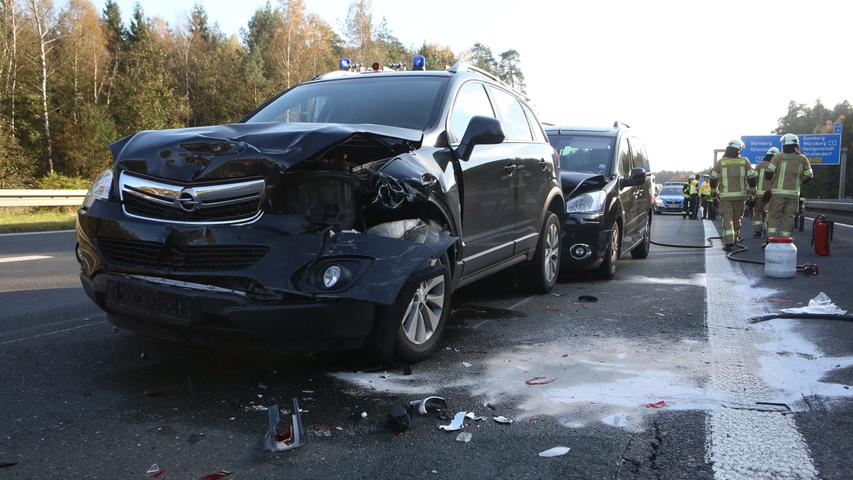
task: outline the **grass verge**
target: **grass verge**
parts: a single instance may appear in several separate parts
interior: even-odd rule
[[[74,229],[76,219],[76,208],[61,208],[44,207],[30,209],[10,208],[0,209],[0,233],[10,233],[44,231]]]

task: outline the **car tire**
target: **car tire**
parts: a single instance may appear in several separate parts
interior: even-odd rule
[[[547,211],[539,237],[533,258],[521,268],[521,282],[524,289],[532,293],[547,293],[551,291],[556,283],[558,278],[561,264],[561,244],[562,240],[560,220],[554,213]]]
[[[401,290],[393,305],[377,307],[376,320],[370,341],[373,352],[386,362],[398,361],[408,363],[418,362],[431,356],[436,350],[450,313],[451,299],[451,278],[448,259],[446,255],[433,265],[415,274]]]
[[[651,216],[649,216],[648,220],[647,220],[642,242],[631,250],[631,255],[633,259],[644,259],[648,257],[650,250],[651,243],[650,239],[651,223]]]
[[[600,279],[610,279],[615,276],[618,261],[621,251],[621,231],[619,223],[614,223],[611,231],[611,235],[604,253],[601,265],[594,271],[594,275]]]
[[[655,215],[660,215],[661,213],[661,211],[657,209],[655,209],[654,212]]]

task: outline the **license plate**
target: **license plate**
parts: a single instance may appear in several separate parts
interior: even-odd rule
[[[107,290],[106,305],[108,309],[122,313],[176,323],[189,324],[192,320],[192,298],[186,296],[139,284],[123,282],[109,282]]]

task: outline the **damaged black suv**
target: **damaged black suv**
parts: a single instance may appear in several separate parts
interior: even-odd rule
[[[78,214],[77,249],[83,287],[116,326],[186,343],[239,345],[270,350],[356,349],[368,344],[384,357],[416,362],[434,352],[449,314],[451,294],[458,287],[517,264],[524,284],[533,291],[546,292],[554,286],[559,268],[561,228],[566,209],[558,179],[559,162],[542,129],[523,97],[485,72],[461,64],[445,72],[333,72],[283,92],[235,124],[136,133],[111,145],[115,166],[98,177]]]

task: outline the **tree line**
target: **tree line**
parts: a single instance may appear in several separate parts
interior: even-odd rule
[[[418,47],[406,46],[394,35],[385,18],[375,19],[370,0],[356,0],[350,5],[340,33],[307,8],[305,0],[284,0],[258,8],[239,35],[226,35],[198,2],[184,19],[171,23],[161,18],[147,16],[139,2],[134,7],[128,24],[123,23],[118,3],[107,0],[100,10],[89,0],[68,0],[59,6],[51,0],[0,0],[0,188],[31,187],[69,187],[82,182],[62,181],[67,177],[90,179],[111,162],[109,143],[140,130],[218,124],[236,121],[267,98],[322,73],[336,69],[338,57],[345,56],[365,65],[407,62],[417,53],[427,58],[427,69],[443,69],[463,59],[491,72],[521,91],[525,88],[518,51],[511,50],[495,55],[489,47],[479,43],[458,54],[440,43],[426,42]]]

